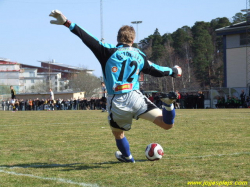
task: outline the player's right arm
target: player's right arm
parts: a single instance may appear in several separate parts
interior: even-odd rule
[[[59,10],[53,10],[50,14],[49,16],[56,18],[56,20],[51,20],[50,22],[51,24],[64,25],[69,28],[71,32],[78,36],[83,42],[94,54],[101,64],[101,65],[105,65],[106,62],[111,55],[112,48],[116,47],[114,46],[109,44],[103,43],[94,36],[92,35],[87,31],[76,24],[68,20],[67,19]]]

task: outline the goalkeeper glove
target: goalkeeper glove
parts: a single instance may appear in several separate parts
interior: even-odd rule
[[[173,78],[181,77],[182,73],[182,71],[181,67],[180,67],[177,65],[175,65],[172,69],[172,74],[169,76],[175,77]]]
[[[56,20],[51,20],[50,22],[51,24],[64,25],[68,27],[70,26],[71,22],[68,20],[67,19],[59,10],[52,10],[49,16],[56,18]]]

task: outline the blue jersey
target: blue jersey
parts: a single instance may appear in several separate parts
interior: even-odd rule
[[[139,76],[141,72],[157,77],[172,75],[172,68],[167,67],[163,67],[155,64],[148,61],[145,54],[137,48],[131,47],[126,44],[110,45],[112,44],[103,43],[84,29],[80,27],[75,23],[71,23],[69,29],[80,38],[86,45],[94,54],[100,63],[102,68],[104,79],[108,94],[118,94],[127,93],[133,90],[139,90]]]

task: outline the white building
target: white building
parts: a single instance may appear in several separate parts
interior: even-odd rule
[[[41,67],[40,67],[12,62],[8,59],[0,58],[0,86],[13,86],[17,93],[24,93],[45,92],[52,88],[54,92],[60,92],[65,90],[70,78],[77,76],[78,73],[83,71],[87,73],[92,74],[93,70],[88,70],[83,68],[75,67],[59,63],[54,62],[45,62],[41,61]]]
[[[20,64],[15,62],[11,62],[10,60],[6,59],[0,59],[0,85],[5,86],[13,86],[17,93],[24,86],[23,77],[23,72],[20,68]]]
[[[243,22],[221,28],[216,30],[217,35],[223,36],[223,47],[224,47],[223,51],[224,57],[223,56],[224,66],[224,87],[241,87],[250,88],[250,32],[250,23],[248,20],[247,22]]]

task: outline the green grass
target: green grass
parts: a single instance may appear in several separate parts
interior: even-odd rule
[[[87,186],[120,187],[136,186],[141,187],[161,186],[178,187],[188,186],[187,181],[246,181],[250,184],[250,109],[216,109],[191,110],[176,110],[177,115],[175,121],[176,125],[173,129],[166,131],[145,120],[133,121],[132,128],[126,135],[130,143],[132,154],[136,160],[136,164],[121,163],[116,160],[114,153],[117,149],[107,121],[107,114],[100,111],[40,111],[14,112],[0,111],[0,187],[32,187],[36,186],[59,187]],[[154,141],[162,145],[165,154],[161,160],[152,162],[146,160],[144,153],[146,146]]]

